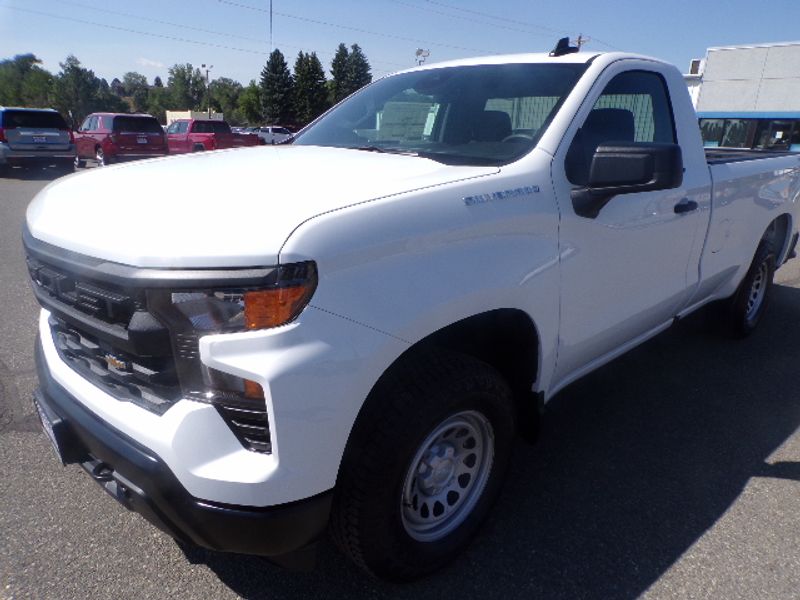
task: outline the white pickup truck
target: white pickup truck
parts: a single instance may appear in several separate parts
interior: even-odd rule
[[[402,581],[430,573],[455,556],[475,534],[500,489],[516,432],[533,432],[542,405],[566,385],[669,327],[677,319],[715,300],[729,330],[740,337],[754,330],[768,301],[774,270],[793,255],[797,232],[800,155],[704,151],[694,110],[678,69],[638,54],[553,53],[471,59],[417,68],[380,79],[330,110],[285,146],[248,148],[153,160],[68,176],[47,187],[30,203],[23,235],[34,292],[43,307],[39,324],[37,408],[63,463],[78,463],[113,496],[177,539],[220,550],[299,560],[327,528],[348,557],[378,577]],[[274,174],[271,189],[241,184],[255,174]]]

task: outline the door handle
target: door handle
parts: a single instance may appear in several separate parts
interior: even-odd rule
[[[681,214],[691,212],[698,208],[698,202],[694,201],[687,198],[682,198],[674,207],[674,212],[677,214]]]

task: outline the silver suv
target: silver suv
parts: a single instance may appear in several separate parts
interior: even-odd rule
[[[55,164],[60,171],[72,172],[76,152],[73,134],[62,116],[54,109],[38,109],[7,107],[0,106],[0,175],[11,165],[27,165],[32,164],[51,165]]]

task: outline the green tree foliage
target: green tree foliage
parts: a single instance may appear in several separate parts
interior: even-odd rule
[[[284,57],[280,50],[276,49],[270,55],[268,60],[262,71],[260,84],[263,115],[266,121],[271,124],[278,123],[285,124],[293,122],[293,80]]]
[[[126,96],[126,92],[125,87],[120,79],[115,77],[111,82],[110,87],[111,92],[118,97],[122,97]]]
[[[150,87],[145,76],[136,72],[129,72],[124,74],[122,83],[129,99],[135,112],[146,112],[148,104],[148,98]]]
[[[40,107],[48,107],[51,103],[52,82],[53,78],[51,74],[39,66],[41,62],[35,55],[29,54],[15,55],[12,59],[0,61],[0,105]]]
[[[332,96],[332,102],[337,103],[347,96],[347,66],[349,53],[345,43],[340,43],[333,58],[330,71],[332,78],[330,85]]]
[[[239,97],[243,91],[243,86],[239,83],[229,78],[221,77],[210,82],[209,89],[212,109],[223,113],[229,122],[235,121],[235,111],[237,110]]]
[[[172,108],[171,102],[170,89],[162,87],[153,87],[148,95],[148,100],[146,112],[152,115],[162,123],[166,123],[166,110]]]
[[[168,81],[167,85],[170,92],[169,108],[179,110],[198,110],[203,108],[203,100],[205,96],[205,79],[199,69],[193,68],[192,64],[188,63],[184,65],[176,64],[168,70]]]
[[[303,126],[311,122],[328,108],[328,93],[324,70],[315,52],[309,54],[301,51],[298,55],[294,68],[294,110],[297,124]]]
[[[120,98],[111,93],[110,87],[105,81],[96,77],[93,71],[83,68],[79,60],[73,55],[69,55],[64,62],[60,63],[61,71],[54,79],[53,86],[53,104],[63,115],[71,120],[74,126],[78,126],[88,114],[99,111],[120,112],[126,112],[127,106]]]
[[[0,60],[0,105],[56,108],[77,127],[90,112],[148,112],[164,123],[166,110],[205,110],[209,99],[213,109],[223,112],[231,123],[303,125],[318,117],[332,102],[340,100],[371,81],[370,66],[360,47],[354,43],[349,50],[343,42],[338,47],[331,65],[332,80],[326,81],[324,70],[315,52],[300,52],[294,66],[295,76],[291,74],[283,54],[277,49],[271,53],[258,81],[254,80],[246,87],[231,79],[222,77],[211,82],[207,91],[203,73],[191,64],[176,64],[169,69],[166,87],[160,77],[155,77],[150,87],[144,74],[129,72],[108,82],[95,76],[94,72],[85,68],[75,56],[69,55],[60,65],[61,71],[55,75],[40,67],[41,61],[32,53],[17,55],[10,59]]]
[[[346,86],[346,96],[368,84],[372,81],[371,68],[363,52],[358,44],[352,44],[346,63],[346,76],[345,80]]]
[[[261,95],[261,89],[255,80],[251,80],[248,86],[241,93],[238,100],[238,113],[243,121],[251,125],[257,125],[261,123],[263,119],[263,109]]]

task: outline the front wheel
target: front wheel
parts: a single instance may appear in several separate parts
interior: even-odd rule
[[[458,555],[475,535],[499,492],[510,457],[515,428],[514,404],[508,384],[491,366],[473,358],[454,354],[428,354],[412,359],[380,383],[365,406],[354,429],[343,460],[332,517],[332,534],[339,547],[355,562],[376,576],[395,581],[414,580],[438,569]]]
[[[767,307],[773,282],[775,267],[775,255],[769,243],[764,240],[759,244],[752,263],[748,271],[734,296],[730,299],[728,307],[728,328],[735,337],[745,337],[749,335],[755,330]]]

